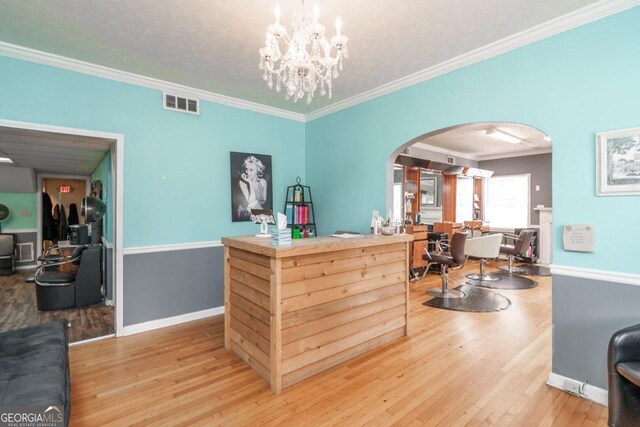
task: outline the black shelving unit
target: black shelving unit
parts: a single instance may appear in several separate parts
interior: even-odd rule
[[[296,185],[288,186],[285,201],[284,211],[288,222],[288,228],[292,229],[296,227],[302,230],[306,228],[313,232],[314,237],[317,236],[316,225],[316,220],[310,186],[301,185],[301,177],[296,177]],[[308,217],[306,222],[301,222],[300,218],[296,218],[296,209],[301,206],[308,207]]]

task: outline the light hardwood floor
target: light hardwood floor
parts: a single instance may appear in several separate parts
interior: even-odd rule
[[[431,275],[424,280],[411,284],[410,335],[288,388],[279,396],[274,395],[265,381],[234,354],[224,349],[223,316],[212,318],[133,336],[88,344],[70,349],[72,380],[71,426],[130,425],[211,426],[283,425],[290,426],[344,425],[444,425],[509,425],[606,426],[606,407],[564,393],[545,384],[551,365],[551,278],[536,278],[540,284],[535,289],[499,292],[511,299],[512,305],[507,311],[492,313],[461,313],[430,308],[422,305],[429,297],[423,293],[428,287],[439,286],[439,276]],[[477,264],[471,264],[462,272],[451,273],[459,281],[464,273],[477,270]]]

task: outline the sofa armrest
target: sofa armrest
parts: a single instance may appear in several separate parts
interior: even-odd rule
[[[614,333],[610,340],[608,358],[608,368],[610,373],[615,372],[617,364],[621,362],[640,362],[640,325],[630,326]]]

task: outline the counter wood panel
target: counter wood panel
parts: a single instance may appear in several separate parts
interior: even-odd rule
[[[272,247],[270,242],[254,237],[222,238],[225,249],[225,341],[227,348],[233,351],[270,383],[273,391],[278,394],[282,389],[407,334],[408,306],[408,259],[410,235],[388,237],[380,236],[366,236],[362,239],[344,240],[333,238],[319,238],[294,241],[291,247]]]

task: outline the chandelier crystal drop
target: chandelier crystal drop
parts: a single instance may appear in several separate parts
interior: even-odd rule
[[[316,91],[320,86],[320,95],[332,97],[332,79],[338,77],[342,67],[343,58],[348,58],[347,44],[348,38],[340,33],[342,24],[339,17],[335,21],[336,33],[330,40],[325,35],[325,27],[318,22],[319,10],[317,3],[314,9],[312,18],[306,15],[304,5],[304,0],[301,3],[294,15],[293,26],[293,33],[289,35],[286,28],[280,24],[280,8],[276,4],[275,13],[275,23],[268,26],[264,47],[259,50],[260,56],[259,68],[263,71],[263,79],[269,88],[280,92],[284,86],[286,99],[291,99],[295,102],[306,97],[306,103],[310,104]],[[331,56],[333,48],[335,48],[335,56]]]

